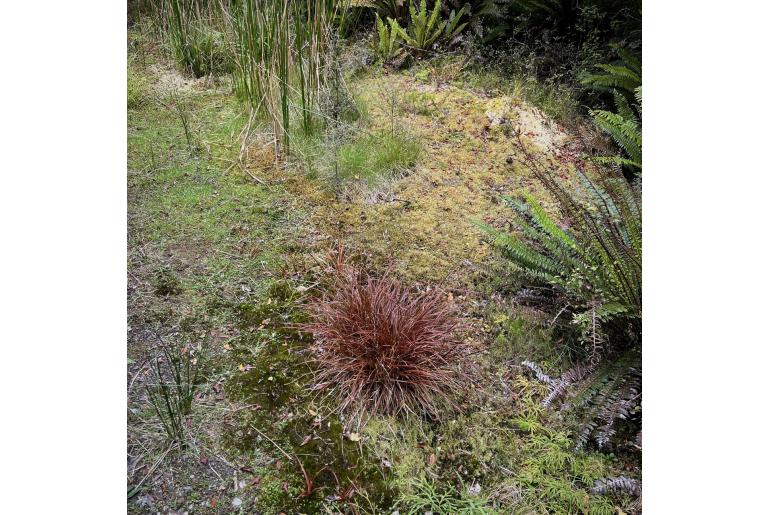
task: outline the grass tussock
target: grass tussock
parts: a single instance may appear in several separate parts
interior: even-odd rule
[[[340,147],[338,153],[339,172],[340,178],[350,180],[361,180],[371,184],[379,178],[393,176],[410,168],[416,163],[420,153],[420,146],[417,140],[401,134],[391,134],[386,132],[367,135]]]
[[[341,254],[335,266],[330,291],[312,305],[313,320],[303,327],[315,336],[314,358],[318,368],[315,388],[320,390],[330,388],[339,398],[339,411],[353,413],[353,419],[372,413],[395,414],[420,413],[438,417],[441,408],[452,404],[449,392],[457,392],[461,384],[458,368],[463,358],[464,345],[458,337],[460,322],[453,307],[438,289],[415,294],[391,276],[373,277],[364,270],[345,264]]]

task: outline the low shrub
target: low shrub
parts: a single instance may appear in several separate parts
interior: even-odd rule
[[[458,337],[460,322],[447,298],[438,290],[415,293],[390,276],[373,277],[362,269],[345,264],[341,254],[332,273],[329,291],[311,305],[312,321],[302,327],[315,337],[313,356],[318,370],[314,389],[321,390],[329,388],[339,398],[339,410],[360,419],[364,414],[426,414],[437,418],[442,407],[452,406],[450,396],[460,388],[462,375],[459,366],[463,358],[465,345]]]

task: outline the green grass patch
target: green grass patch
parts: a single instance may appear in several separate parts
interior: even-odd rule
[[[128,133],[129,247],[142,249],[150,268],[166,266],[179,267],[178,278],[186,294],[185,302],[204,303],[208,295],[241,295],[245,288],[256,289],[260,274],[277,262],[277,234],[290,214],[281,208],[274,195],[235,168],[228,169],[228,163],[237,157],[239,146],[238,136],[247,118],[242,108],[232,96],[218,92],[203,91],[180,94],[179,98],[159,95],[152,109],[129,110]],[[190,149],[176,102],[184,102],[187,111],[189,128],[197,145]]]
[[[404,172],[416,164],[420,151],[420,146],[413,136],[402,134],[393,134],[385,132],[366,135],[340,147],[338,151],[338,161],[340,178],[344,180],[355,180],[373,184],[381,178],[391,177],[400,172]]]
[[[147,81],[134,67],[129,64],[127,68],[127,105],[128,109],[136,109],[140,107],[146,102],[148,95],[147,91],[148,85]]]

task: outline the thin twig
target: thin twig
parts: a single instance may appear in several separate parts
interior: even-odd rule
[[[133,490],[138,490],[145,480],[154,472],[170,451],[176,444],[171,444],[166,450],[163,454],[153,465],[147,473],[142,479],[136,486],[131,489]]]
[[[291,460],[294,458],[287,453],[273,440],[268,436],[258,429],[255,426],[251,425],[252,428],[269,441],[283,454],[287,457],[287,459]]]

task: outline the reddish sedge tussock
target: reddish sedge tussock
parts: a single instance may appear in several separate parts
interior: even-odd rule
[[[341,254],[335,264],[330,286],[326,294],[311,304],[312,321],[302,327],[314,336],[313,357],[317,367],[315,390],[329,389],[339,400],[339,410],[351,415],[353,420],[367,414],[396,414],[419,413],[437,417],[442,407],[452,406],[451,395],[457,392],[463,383],[462,362],[467,348],[459,337],[461,323],[454,307],[443,292],[435,290],[420,293],[412,291],[389,275],[374,277],[362,270],[345,264]]]

